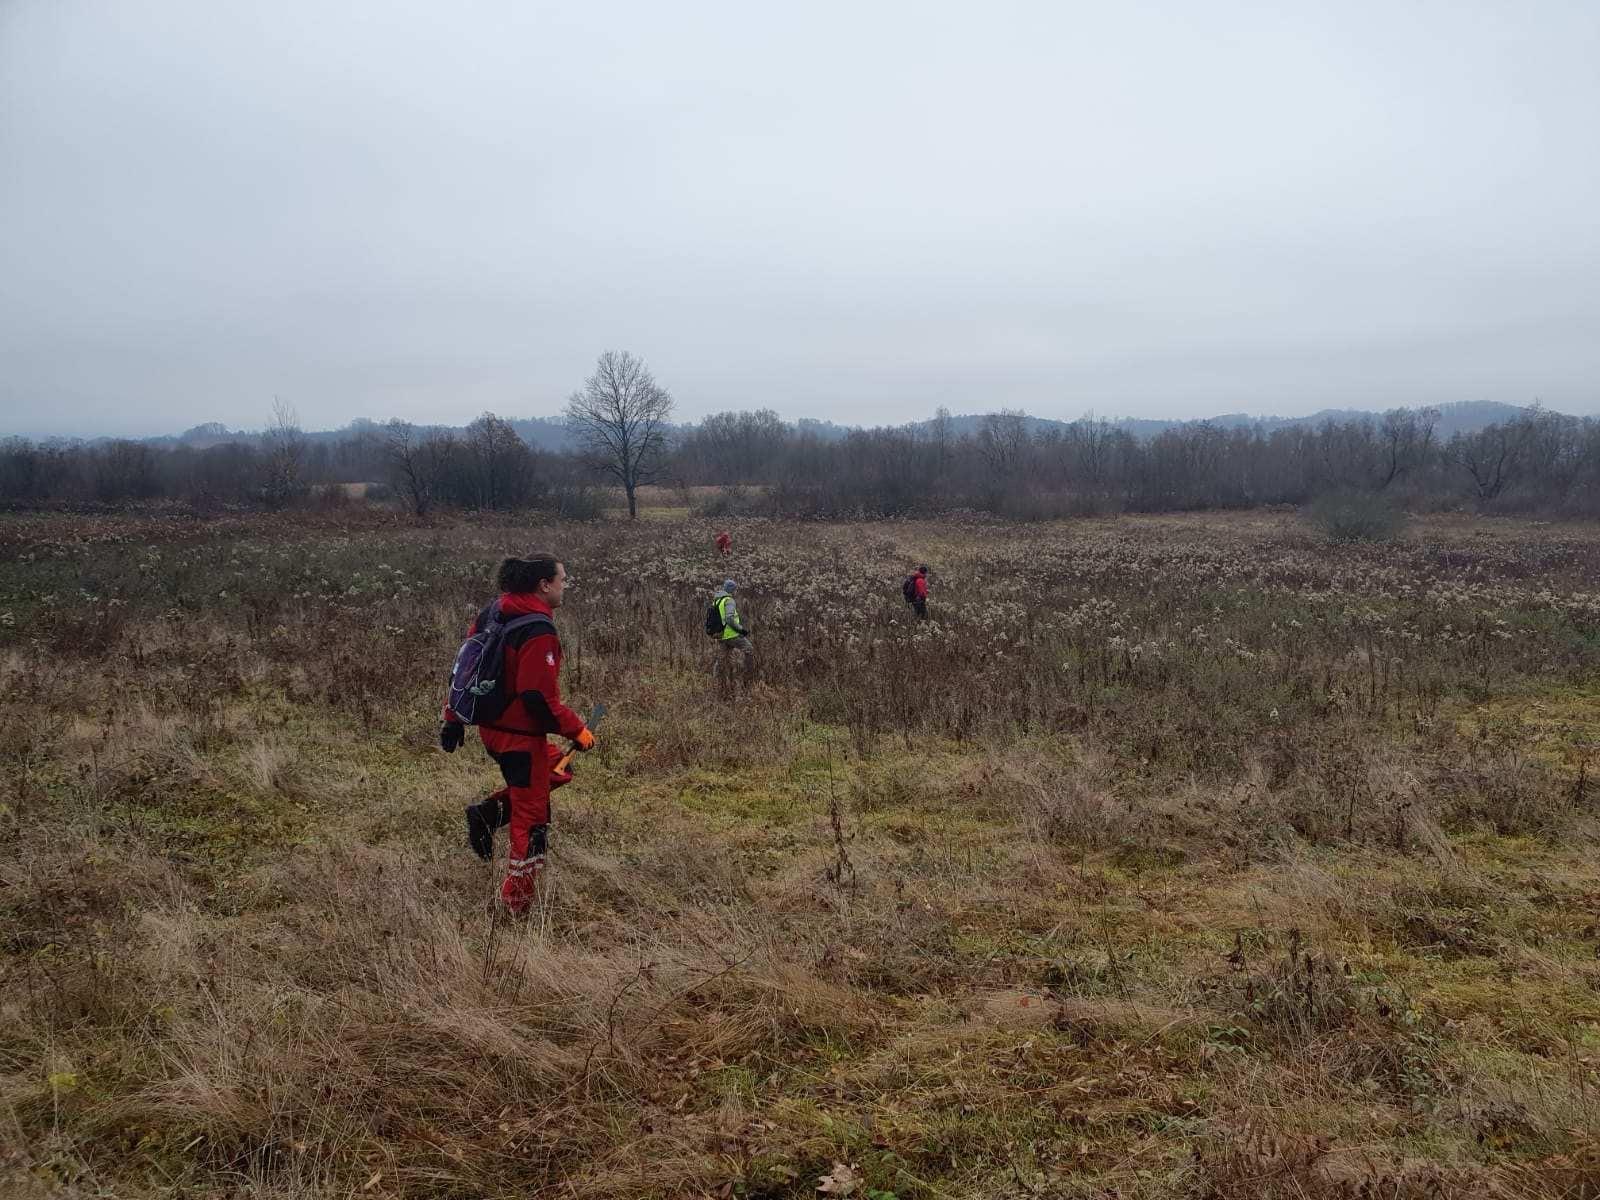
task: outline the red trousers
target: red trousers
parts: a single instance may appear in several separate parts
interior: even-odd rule
[[[513,914],[524,912],[534,896],[536,876],[545,867],[551,791],[572,779],[570,772],[558,774],[552,769],[562,753],[542,737],[499,735],[493,748],[485,737],[485,748],[500,768],[506,786],[490,796],[486,802],[496,804],[500,815],[493,825],[509,825],[509,867],[501,888],[501,899]]]

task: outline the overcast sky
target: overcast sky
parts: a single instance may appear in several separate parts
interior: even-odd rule
[[[555,414],[606,347],[633,350],[678,398],[680,419],[748,406],[863,424],[1013,406],[1042,416],[1276,413],[1482,399],[1600,412],[1600,3],[1584,0],[1033,2],[736,4],[191,0],[0,0],[0,433],[171,433],[205,420],[260,428],[278,395],[313,429],[393,416],[461,423],[488,409],[509,416]]]

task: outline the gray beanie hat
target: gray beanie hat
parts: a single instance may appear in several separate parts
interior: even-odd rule
[[[732,579],[725,579],[723,585],[723,590],[730,594],[734,592],[736,588],[736,582]]]

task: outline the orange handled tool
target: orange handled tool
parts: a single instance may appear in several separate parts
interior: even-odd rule
[[[592,731],[597,727],[607,710],[603,702],[597,702],[592,710],[587,722],[587,728]],[[577,750],[573,748],[557,760],[551,769],[556,773],[566,773]]]

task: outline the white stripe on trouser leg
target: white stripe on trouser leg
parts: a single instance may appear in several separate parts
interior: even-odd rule
[[[531,876],[542,870],[545,864],[545,855],[534,855],[524,859],[510,859],[508,863],[508,875],[519,878]]]

